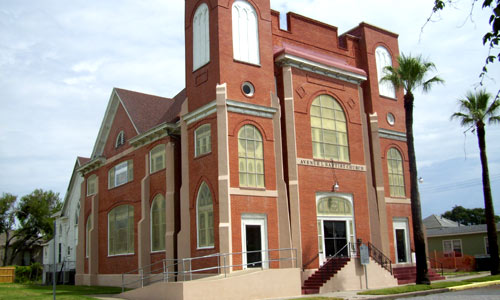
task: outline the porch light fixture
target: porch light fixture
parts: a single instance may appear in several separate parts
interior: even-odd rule
[[[337,181],[335,181],[335,184],[333,186],[333,191],[338,191],[339,189],[339,185]]]

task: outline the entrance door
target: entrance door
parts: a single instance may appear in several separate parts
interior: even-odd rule
[[[408,227],[408,223],[406,219],[401,219],[399,220],[395,219],[393,223],[394,231],[395,248],[396,260],[397,263],[409,263],[409,242]]]
[[[340,256],[348,256],[348,250],[346,246],[348,241],[348,238],[346,225],[346,221],[335,221],[323,220],[324,244],[325,257],[330,257],[335,255]]]
[[[244,268],[260,268],[262,267],[267,268],[268,265],[267,260],[267,239],[266,220],[265,216],[259,216],[246,216],[242,217],[242,245],[243,253],[242,255]]]

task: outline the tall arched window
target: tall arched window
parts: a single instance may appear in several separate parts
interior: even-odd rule
[[[310,114],[311,120],[312,139],[313,151],[313,157],[319,159],[325,159],[345,162],[349,162],[349,150],[346,120],[343,109],[335,99],[328,95],[320,95],[313,101]]]
[[[86,228],[85,245],[85,249],[86,257],[89,257],[90,248],[89,247],[90,235],[90,231],[92,227],[92,217],[91,219],[92,214],[90,214],[87,218],[86,224]]]
[[[378,46],[375,51],[376,60],[377,74],[379,82],[378,86],[380,95],[392,98],[396,98],[395,93],[395,89],[392,83],[386,81],[380,82],[381,78],[387,73],[383,70],[387,66],[392,66],[392,60],[391,56],[389,52],[385,47]]]
[[[165,250],[165,241],[166,223],[165,198],[160,194],[153,199],[151,209],[151,251],[160,251]]]
[[[257,64],[260,64],[259,44],[258,21],[257,13],[254,8],[249,2],[242,0],[237,0],[233,3],[232,10],[232,20],[233,42],[233,49],[234,59],[241,61]]]
[[[240,129],[238,135],[238,145],[239,167],[239,181],[241,187],[257,187],[261,188],[265,187],[264,180],[264,171],[263,148],[262,136],[258,129],[255,126],[247,124]]]
[[[207,4],[202,3],[197,9],[194,15],[193,20],[193,71],[199,68],[209,62],[210,58],[209,18],[209,10]]]
[[[402,157],[399,151],[395,148],[390,148],[387,154],[388,171],[390,192],[391,197],[406,197],[405,190],[403,167]]]
[[[156,146],[150,151],[150,173],[152,173],[156,172],[165,168],[165,148],[166,150],[165,144],[161,144]]]
[[[203,182],[200,187],[198,192],[197,199],[196,207],[197,211],[197,244],[198,248],[208,248],[214,246],[214,226],[213,209],[213,205],[212,196],[210,190],[205,182]]]
[[[111,210],[108,214],[108,255],[133,254],[134,252],[134,209],[132,205],[121,205]]]

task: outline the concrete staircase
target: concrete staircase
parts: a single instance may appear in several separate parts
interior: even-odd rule
[[[351,260],[347,257],[340,257],[338,258],[333,258],[329,260],[307,279],[305,281],[302,287],[302,294],[318,294],[321,286],[329,280]]]
[[[405,284],[414,283],[416,282],[416,266],[408,266],[406,267],[394,267],[393,270],[393,276],[398,280],[398,284],[401,285]],[[433,281],[438,280],[442,280],[446,278],[444,277],[443,277],[435,272],[433,269],[429,268],[428,274],[429,278],[429,280]]]

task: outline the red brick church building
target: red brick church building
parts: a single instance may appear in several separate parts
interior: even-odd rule
[[[402,91],[386,83],[379,83],[385,65],[394,65],[399,54],[397,34],[365,23],[339,35],[336,27],[293,13],[287,13],[287,26],[280,26],[280,14],[270,9],[270,0],[185,0],[185,88],[172,98],[167,98],[114,88],[89,162],[78,168],[84,177],[80,207],[76,284],[120,285],[123,273],[143,268],[160,261],[204,256],[219,253],[241,253],[227,258],[234,268],[285,268],[293,261],[306,278],[332,256],[349,256],[356,251],[355,242],[371,243],[394,263],[412,263],[412,239],[408,164]],[[215,262],[209,259],[193,263],[192,268],[209,266]]]

